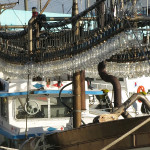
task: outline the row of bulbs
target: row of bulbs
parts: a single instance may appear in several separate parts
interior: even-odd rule
[[[119,77],[126,78],[133,78],[142,77],[144,75],[146,77],[148,77],[150,73],[150,62],[148,61],[144,61],[142,62],[126,63],[109,62],[106,62],[106,72],[109,74],[119,78]],[[87,69],[85,70],[86,76],[92,78],[98,78],[100,77],[98,72],[97,65],[95,66],[91,67],[93,68]]]
[[[137,41],[133,36],[131,37],[132,34],[127,33],[123,32],[111,38],[97,46],[96,46],[85,52],[75,56],[71,58],[66,58],[66,59],[49,62],[43,63],[35,63],[30,62],[25,65],[20,65],[12,64],[8,63],[1,59],[0,68],[0,69],[5,75],[6,76],[14,78],[22,78],[26,79],[28,77],[28,73],[31,77],[41,76],[39,77],[50,77],[61,76],[67,74],[71,75],[75,72],[82,70],[86,70],[86,76],[89,76],[89,71],[90,73],[91,68],[94,68],[94,66],[98,64],[98,63],[110,58],[111,56],[119,53],[125,49],[129,46],[132,46],[133,42],[136,46],[137,45],[142,42],[141,35],[140,37],[140,32],[135,31],[135,32],[134,36],[135,36],[140,39]],[[95,72],[96,69],[93,69],[93,73],[94,72]],[[89,68],[90,68],[90,69],[86,69]],[[96,77],[96,72],[95,75]]]

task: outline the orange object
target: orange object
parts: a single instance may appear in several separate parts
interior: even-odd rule
[[[146,93],[145,90],[144,86],[139,86],[137,90],[137,93]],[[142,102],[140,100],[137,101]]]

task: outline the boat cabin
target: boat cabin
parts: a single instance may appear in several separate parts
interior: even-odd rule
[[[73,124],[72,121],[72,115],[68,108],[73,109],[73,103],[72,84],[71,84],[63,89],[60,94],[61,98],[60,100],[59,93],[61,88],[66,85],[72,81],[64,81],[60,83],[57,81],[52,81],[48,84],[44,81],[29,81],[29,86],[27,80],[16,80],[10,83],[6,81],[2,80],[3,88],[0,93],[0,127],[1,125],[0,134],[0,141],[1,145],[11,147],[18,147],[26,138],[38,136],[42,134],[49,134],[54,132],[58,132],[62,130],[66,130],[71,129]],[[86,82],[85,92],[86,96],[86,109],[83,113],[87,115],[89,112],[89,97],[92,95],[99,95],[103,93],[102,91],[98,90],[88,90]],[[91,116],[93,117],[81,117],[86,123],[91,122],[96,115]]]

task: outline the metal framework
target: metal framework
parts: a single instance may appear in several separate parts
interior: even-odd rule
[[[0,14],[2,14],[5,10],[13,8],[17,3],[20,3],[18,2],[14,2],[16,3],[12,3],[0,4]]]

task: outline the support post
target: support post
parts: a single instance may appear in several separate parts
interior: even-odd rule
[[[78,44],[77,43],[77,42],[79,34],[79,22],[77,21],[76,23],[76,21],[72,23],[72,31],[74,43]],[[73,0],[72,13],[72,17],[78,14],[79,13],[78,8],[78,0]]]
[[[28,24],[28,42],[29,48],[28,48],[30,55],[32,52],[32,23],[34,19],[35,18],[31,18]]]
[[[36,49],[39,50],[39,37],[40,33],[39,29],[39,25],[40,24],[36,23]]]
[[[74,87],[73,92],[74,96],[73,103],[73,127],[75,128],[80,127],[81,123],[81,88],[80,84],[81,86],[80,72],[77,72],[73,74],[73,85]]]
[[[102,28],[104,25],[104,4],[106,3],[102,2],[101,1],[100,5],[97,6],[97,19],[98,27]],[[96,2],[98,1],[100,0],[96,0]]]
[[[73,75],[73,92],[74,96],[73,103],[73,127],[75,128],[80,127],[81,123],[81,86],[80,71],[76,72]],[[77,44],[78,40],[77,42],[77,38],[79,35],[79,22],[74,22],[72,23],[73,39],[75,44]],[[78,14],[78,2],[77,0],[73,0],[72,13],[72,17]]]
[[[28,0],[24,0],[24,3],[25,11],[28,11]]]

